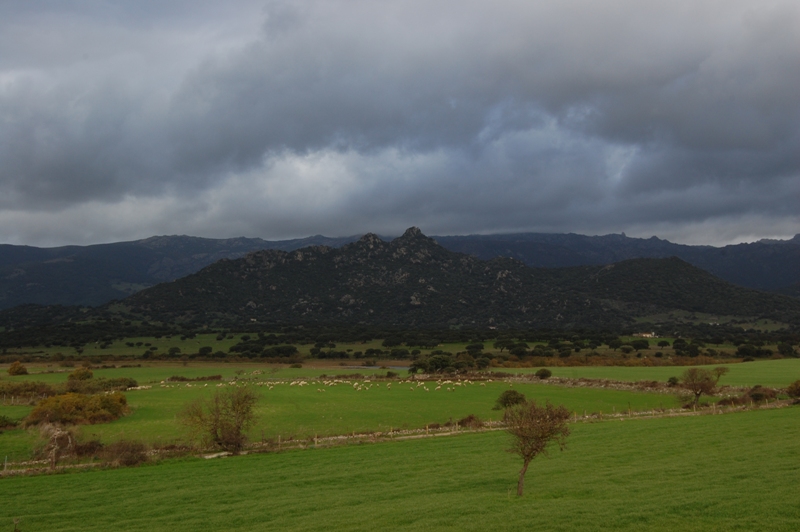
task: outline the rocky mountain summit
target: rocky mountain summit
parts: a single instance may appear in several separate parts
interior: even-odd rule
[[[247,321],[272,324],[334,323],[395,325],[405,327],[445,326],[586,327],[616,327],[633,321],[639,315],[672,309],[740,315],[800,315],[800,301],[733,286],[678,259],[636,259],[609,266],[587,266],[554,269],[532,268],[513,258],[495,258],[487,261],[447,250],[413,226],[398,238],[388,242],[371,233],[339,248],[313,246],[292,251],[260,250],[234,260],[222,260],[184,278],[144,290],[123,301],[128,311],[158,320],[216,324]]]

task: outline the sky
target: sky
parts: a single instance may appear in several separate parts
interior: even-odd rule
[[[399,234],[412,225],[431,235],[539,232],[657,236],[679,243],[721,245],[770,238],[789,238],[800,231],[800,3],[795,0],[679,0],[439,1],[435,0],[349,1],[150,0],[18,1],[0,1],[0,242],[41,246],[102,243],[173,233],[215,238],[246,236],[275,240],[315,235]]]

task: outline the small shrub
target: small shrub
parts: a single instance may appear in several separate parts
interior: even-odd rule
[[[88,380],[93,378],[93,373],[89,368],[81,367],[72,372],[68,376],[68,381],[72,381],[75,380],[79,381]]]
[[[0,429],[12,429],[16,427],[19,423],[19,422],[9,417],[4,415],[0,415]]]
[[[246,388],[235,387],[221,390],[217,392],[210,398],[198,399],[186,405],[179,416],[183,424],[192,431],[192,436],[199,439],[203,445],[214,445],[231,452],[238,453],[243,447],[247,439],[246,433],[256,420],[254,410],[258,397],[253,391]]]
[[[527,403],[525,395],[515,390],[506,390],[497,399],[493,410],[503,410],[515,405]]]
[[[535,372],[535,376],[540,379],[544,380],[550,378],[552,375],[552,371],[546,368],[542,368]]]
[[[28,371],[26,367],[19,361],[14,361],[7,370],[9,376],[27,375]]]
[[[399,377],[399,373],[392,371],[387,371],[386,376],[386,378],[395,378]]]
[[[668,386],[673,387],[677,386],[679,384],[679,380],[677,376],[673,376],[668,378],[667,383]]]
[[[789,396],[793,398],[800,398],[800,379],[791,384],[787,387],[786,391]]]
[[[458,421],[458,426],[462,427],[474,429],[481,428],[483,427],[483,421],[473,414],[471,414],[463,418]]]
[[[95,439],[84,442],[76,442],[74,445],[74,452],[76,456],[84,458],[87,457],[95,457],[99,455],[103,449],[103,444],[99,440]]]
[[[294,363],[289,366],[291,368],[301,368],[303,367],[301,363]]]
[[[748,391],[746,395],[751,400],[756,403],[768,400],[774,400],[777,396],[777,392],[773,389],[764,387],[760,385],[756,385]]]
[[[134,466],[147,461],[147,447],[143,442],[132,440],[122,440],[104,446],[102,450],[102,456],[105,461],[114,465],[125,466]]]

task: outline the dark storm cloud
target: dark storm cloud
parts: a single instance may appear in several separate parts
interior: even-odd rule
[[[225,9],[212,2],[87,2],[69,6],[36,2],[0,6],[0,221],[4,240],[34,242],[93,241],[175,232],[214,236],[248,235],[278,238],[311,234],[397,233],[411,224],[437,234],[527,230],[656,234],[686,241],[720,242],[800,232],[796,203],[800,193],[800,9],[795,2],[599,2],[578,0],[561,2],[241,2]]]

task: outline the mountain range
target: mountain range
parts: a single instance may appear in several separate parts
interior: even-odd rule
[[[678,258],[625,260],[611,265],[533,268],[514,258],[498,257],[485,261],[470,255],[451,251],[413,227],[398,238],[387,242],[372,233],[339,248],[312,246],[292,251],[260,250],[237,259],[223,259],[181,279],[142,290],[114,306],[118,312],[150,320],[199,326],[227,326],[253,322],[270,325],[333,324],[386,325],[405,327],[487,327],[618,328],[628,326],[643,317],[680,311],[743,317],[764,317],[791,323],[800,320],[800,299],[740,287],[722,280]]]
[[[319,235],[301,239],[270,241],[254,238],[211,239],[185,236],[158,236],[136,241],[94,245],[41,248],[26,246],[0,245],[0,310],[29,303],[96,306],[124,298],[143,289],[192,274],[222,259],[236,259],[258,250],[292,251],[311,246],[341,247],[359,240],[358,236],[331,238]],[[514,258],[531,267],[554,268],[611,264],[630,259],[677,257],[722,279],[740,286],[800,297],[800,234],[787,241],[771,240],[721,247],[680,245],[654,237],[648,239],[632,238],[623,235],[588,236],[573,234],[522,233],[501,235],[439,236],[431,237],[444,248],[486,260],[498,257]]]

